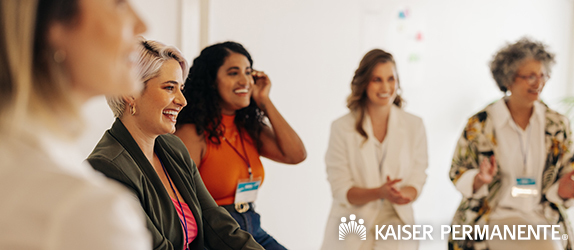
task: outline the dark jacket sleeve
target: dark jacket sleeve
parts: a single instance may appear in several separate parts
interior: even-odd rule
[[[195,187],[196,195],[201,207],[205,244],[208,249],[241,250],[263,250],[264,248],[258,244],[248,232],[240,229],[240,227],[233,217],[223,208],[218,206],[206,188],[202,180],[196,165],[191,158],[184,144],[176,136],[170,135],[168,141],[172,146],[177,148],[184,160],[187,166],[190,166],[189,171]]]
[[[134,195],[134,199],[136,199],[141,203],[141,194],[138,194],[137,190],[140,190],[127,176],[121,169],[116,166],[114,162],[104,157],[100,156],[94,156],[87,159],[87,161],[91,164],[93,168],[102,173],[108,177],[117,181],[124,185]],[[153,247],[154,250],[174,250],[172,243],[166,238],[163,235],[158,229],[152,222],[148,214],[143,211],[145,215],[147,227],[152,237]]]

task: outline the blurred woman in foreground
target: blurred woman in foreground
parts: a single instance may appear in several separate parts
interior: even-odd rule
[[[74,144],[76,138],[83,128],[79,110],[88,99],[97,95],[129,93],[135,89],[133,54],[139,33],[145,31],[145,26],[126,1],[110,0],[2,0],[0,4],[0,203],[0,249],[95,249],[150,249],[150,241],[141,210],[125,188],[95,172],[91,167],[84,163]]]

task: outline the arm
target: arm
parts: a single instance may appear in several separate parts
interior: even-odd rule
[[[565,117],[563,117],[564,141],[564,145],[565,151],[561,157],[560,169],[558,172],[559,176],[557,177],[558,181],[547,191],[546,198],[550,201],[557,204],[563,205],[567,208],[571,206],[574,202],[573,197],[574,199],[574,171],[572,171],[574,166],[574,148],[573,148],[569,120]]]
[[[325,158],[327,176],[331,189],[332,195],[334,200],[348,207],[352,205],[348,199],[348,192],[354,187],[356,187],[351,170],[348,148],[349,146],[343,135],[346,132],[336,120],[331,126],[330,136],[327,150]]]
[[[187,149],[192,160],[197,164],[199,164],[203,158],[205,154],[207,146],[204,135],[198,135],[195,124],[184,124],[179,126],[174,134],[183,142]]]
[[[131,192],[133,196],[133,200],[140,202],[137,194],[137,189],[136,187],[126,174],[111,161],[102,157],[91,157],[87,159],[94,169],[95,169],[107,176],[107,177],[117,181],[124,186]],[[154,250],[173,250],[174,247],[170,240],[165,237],[158,229],[152,221],[147,213],[143,209],[140,203],[138,209],[145,215],[145,219],[147,227],[151,235]],[[100,249],[106,249],[105,247]]]
[[[417,198],[421,191],[426,181],[427,176],[426,171],[428,165],[428,161],[427,138],[425,128],[423,124],[422,119],[418,118],[418,124],[413,134],[414,138],[413,149],[413,155],[411,156],[413,160],[412,170],[411,170],[410,174],[405,181],[405,184],[400,190],[403,195],[413,201]]]
[[[264,127],[260,135],[260,141],[262,145],[260,154],[265,157],[278,162],[290,164],[296,164],[302,162],[306,157],[306,151],[302,141],[297,134],[278,111],[270,99],[269,94],[271,83],[267,75],[262,72],[254,71],[253,75],[256,80],[252,96],[257,105],[267,116],[271,124],[271,127]]]
[[[473,141],[470,140],[469,135],[472,137],[480,136],[477,131],[483,131],[479,121],[474,117],[469,119],[464,131],[458,141],[453,158],[450,173],[451,180],[455,186],[465,198],[482,198],[488,194],[488,185],[494,180],[494,176],[498,173],[496,161],[493,155],[489,157],[484,157],[479,165],[479,157],[480,153]]]

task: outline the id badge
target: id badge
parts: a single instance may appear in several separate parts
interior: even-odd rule
[[[517,177],[515,183],[512,188],[512,196],[515,197],[532,197],[538,195],[538,191],[536,183],[536,179],[533,177]]]
[[[239,180],[236,191],[235,196],[235,202],[236,204],[241,203],[246,203],[253,202],[256,200],[259,187],[261,183],[261,176],[250,181],[249,179]]]

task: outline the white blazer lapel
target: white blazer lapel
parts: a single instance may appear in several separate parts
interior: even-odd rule
[[[373,141],[374,137],[371,120],[367,113],[365,114],[365,118],[363,122],[363,127],[365,131],[369,138],[365,141],[363,137],[356,133],[359,138],[359,146],[363,160],[364,166],[362,166],[364,169],[365,179],[367,187],[372,188],[381,185],[379,166],[377,161],[376,156],[375,146]]]
[[[401,122],[399,111],[400,112],[402,111],[393,105],[389,116],[387,132],[385,140],[387,144],[387,151],[385,159],[383,163],[383,171],[385,175],[383,181],[386,182],[386,175],[390,176],[392,180],[403,176],[402,175],[400,160],[401,155],[402,141],[405,137],[403,127],[404,126]]]

